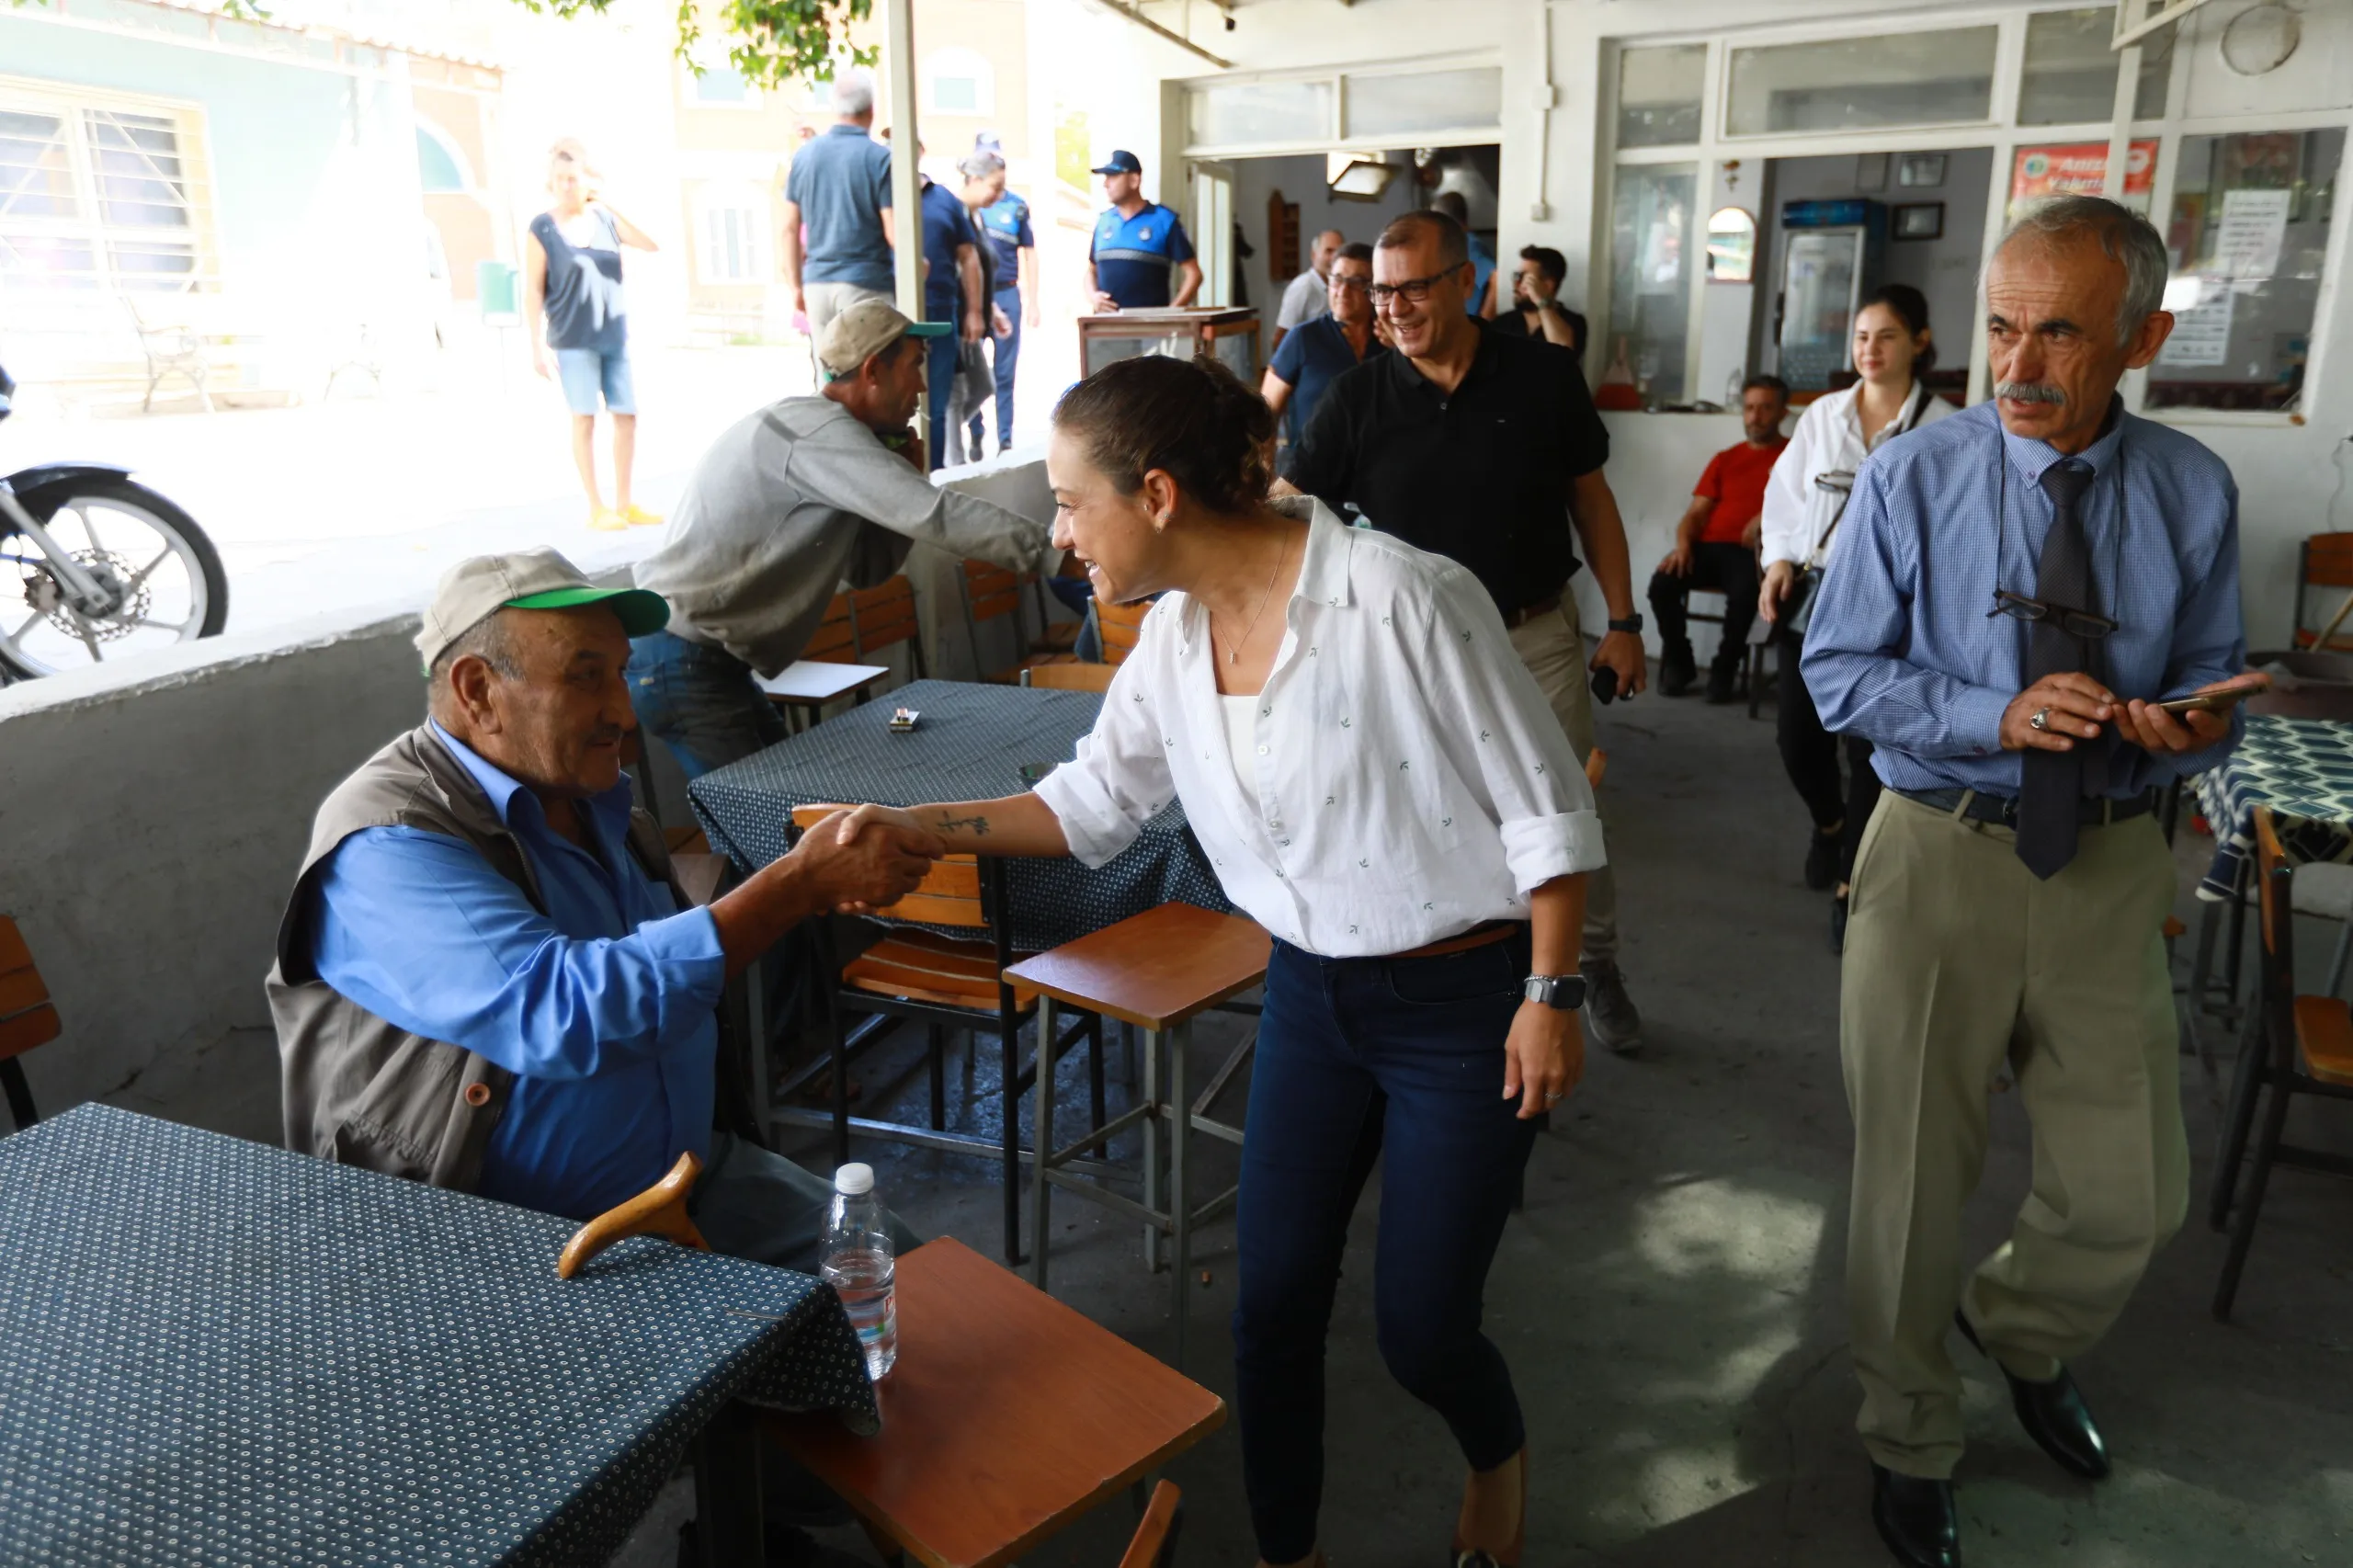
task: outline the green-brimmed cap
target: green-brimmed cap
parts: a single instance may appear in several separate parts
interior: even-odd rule
[[[444,573],[424,616],[415,642],[427,671],[447,648],[488,616],[504,608],[552,609],[602,603],[613,610],[630,637],[642,636],[666,627],[669,617],[668,602],[653,591],[633,587],[603,587],[593,583],[556,550],[542,549],[469,558]]]

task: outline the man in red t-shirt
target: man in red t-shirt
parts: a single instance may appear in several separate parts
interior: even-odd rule
[[[1710,703],[1730,702],[1756,605],[1759,579],[1756,557],[1761,510],[1768,476],[1787,441],[1779,429],[1788,412],[1788,385],[1774,375],[1755,375],[1743,382],[1742,407],[1745,441],[1712,457],[1677,528],[1677,540],[1652,577],[1648,596],[1662,642],[1661,690],[1670,698],[1687,694],[1697,678],[1694,653],[1688,636],[1687,597],[1694,587],[1720,590],[1724,597],[1722,635],[1709,675],[1706,695]]]

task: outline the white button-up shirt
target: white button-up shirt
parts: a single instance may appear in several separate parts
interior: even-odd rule
[[[1926,400],[1906,425],[1912,403],[1866,443],[1857,405],[1861,383],[1818,397],[1805,408],[1768,478],[1760,517],[1761,561],[1767,566],[1785,560],[1802,568],[1824,564],[1846,497],[1814,485],[1817,475],[1842,471],[1851,474],[1900,429],[1915,429],[1960,412],[1951,403],[1929,392],[1915,380],[1911,396]]]
[[[1529,892],[1549,881],[1604,865],[1603,834],[1587,780],[1555,717],[1512,646],[1489,595],[1463,568],[1381,533],[1347,528],[1321,504],[1302,496],[1276,504],[1311,521],[1298,583],[1285,608],[1285,634],[1254,715],[1255,792],[1238,779],[1216,684],[1206,608],[1182,592],[1165,596],[1143,620],[1138,644],[1114,679],[1095,729],[1035,790],[1057,817],[1073,854],[1091,867],[1109,861],[1173,796],[1180,801],[1231,901],[1279,938],[1321,956],[1358,957],[1399,953],[1498,918],[1527,918]]]

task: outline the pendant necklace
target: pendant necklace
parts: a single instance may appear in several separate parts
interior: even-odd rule
[[[1228,656],[1230,666],[1238,665],[1239,652],[1253,633],[1271,597],[1271,592],[1281,566],[1288,560],[1289,541],[1287,537],[1283,541],[1276,562],[1256,611],[1243,632],[1241,639],[1229,644]]]

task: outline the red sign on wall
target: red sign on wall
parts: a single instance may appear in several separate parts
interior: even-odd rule
[[[2109,149],[2106,142],[2022,147],[2017,153],[2010,199],[2012,203],[2064,194],[2104,194]],[[2128,198],[2139,197],[2144,205],[2152,188],[2158,141],[2152,137],[2130,142],[2122,193]]]

